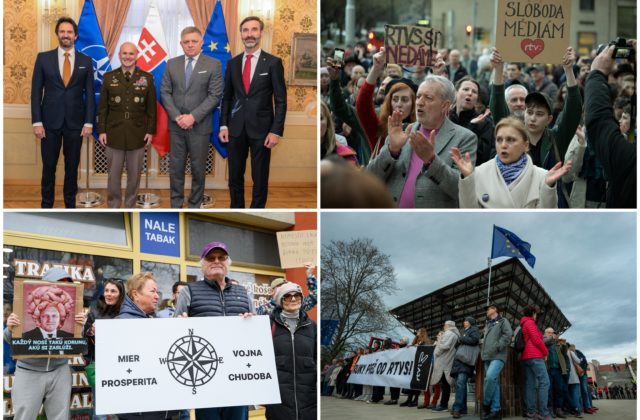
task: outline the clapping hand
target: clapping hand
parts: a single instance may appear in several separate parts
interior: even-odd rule
[[[470,157],[470,153],[466,152],[464,158],[462,155],[458,147],[452,147],[451,152],[451,158],[458,168],[463,177],[467,177],[471,175],[474,169],[473,164]]]
[[[404,132],[402,128],[403,115],[400,110],[395,110],[392,115],[388,119],[389,150],[393,154],[397,155],[405,145],[409,137],[411,130],[411,125],[408,125]]]
[[[545,178],[545,183],[550,187],[554,187],[558,179],[565,175],[571,167],[571,161],[569,160],[563,165],[561,161],[556,163],[553,168],[548,171]]]

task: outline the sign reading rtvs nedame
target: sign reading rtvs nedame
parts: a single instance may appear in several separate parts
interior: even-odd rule
[[[96,414],[125,413],[257,404],[274,404],[281,403],[269,320],[268,316],[239,317],[204,317],[192,318],[96,320]]]

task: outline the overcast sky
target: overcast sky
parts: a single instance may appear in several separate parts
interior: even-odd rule
[[[381,251],[389,255],[396,271],[398,291],[383,298],[389,310],[486,268],[491,249],[493,224],[511,231],[531,244],[531,252],[536,258],[535,268],[531,269],[523,259],[524,264],[542,285],[572,324],[565,337],[583,351],[589,360],[596,359],[602,363],[623,362],[623,357],[636,356],[636,213],[590,212],[586,213],[550,212],[523,213],[510,211],[485,213],[472,212],[426,213],[409,212],[377,213],[364,212],[352,213],[322,212],[321,217],[321,240],[323,246],[334,240],[348,240],[356,238],[370,238]],[[494,264],[507,259],[502,257],[493,260]]]

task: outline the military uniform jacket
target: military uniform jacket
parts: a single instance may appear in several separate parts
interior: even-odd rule
[[[122,67],[104,74],[98,109],[98,124],[97,129],[99,134],[107,133],[107,146],[122,150],[134,150],[145,146],[144,138],[145,134],[154,134],[156,130],[156,95],[153,75],[149,73],[136,68],[127,83]]]

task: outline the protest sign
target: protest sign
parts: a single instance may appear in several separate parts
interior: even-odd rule
[[[426,389],[429,384],[433,361],[434,346],[413,346],[405,348],[383,351],[360,356],[356,365],[350,375],[348,381],[349,383],[380,386],[396,387],[409,389],[422,390]]]
[[[257,316],[246,318],[235,316],[231,317],[212,317],[96,320],[96,413],[103,414],[156,411],[256,404],[280,404],[279,389],[269,317]]]
[[[74,357],[74,355],[85,353],[87,348],[87,341],[82,336],[82,325],[75,322],[75,314],[83,311],[83,287],[82,283],[60,282],[54,283],[46,281],[16,279],[14,283],[14,295],[13,312],[19,315],[21,323],[12,329],[11,352],[13,358],[28,357],[32,358],[57,357]]]
[[[570,40],[571,0],[499,0],[498,5],[496,31],[496,47],[500,52],[505,62],[524,62],[560,64],[564,55],[566,48],[570,46]]]
[[[400,25],[385,25],[385,58],[387,63],[392,63],[410,66],[431,67],[434,63],[439,43],[441,43],[442,36],[441,32],[429,27]]]
[[[304,267],[305,263],[311,262],[315,264],[317,257],[317,230],[301,230],[299,231],[293,231],[277,232],[277,237],[281,266],[283,268],[289,268]]]

